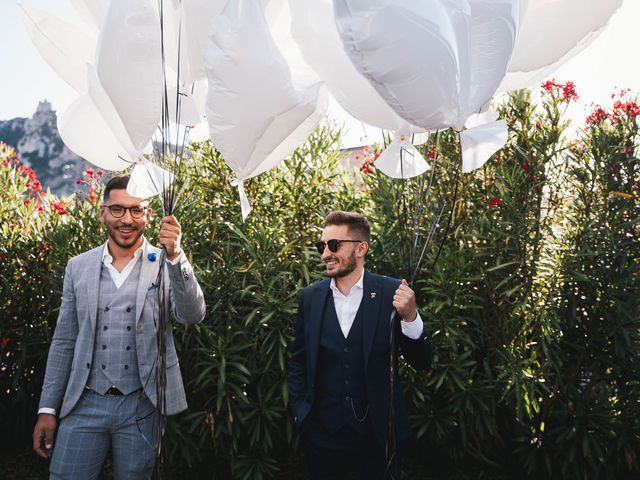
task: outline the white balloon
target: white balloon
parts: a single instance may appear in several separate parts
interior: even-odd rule
[[[303,91],[296,90],[293,86],[288,66],[273,42],[259,3],[248,0],[230,0],[222,16],[214,20],[210,46],[206,58],[209,87],[207,102],[207,116],[212,140],[240,181],[254,176],[278,164],[298,146],[315,127],[326,105],[319,83]]]
[[[184,72],[180,77],[188,84],[206,78],[206,71],[204,61],[208,43],[208,37],[214,18],[220,15],[228,0],[180,0],[178,14],[182,27],[182,36],[181,43],[182,49],[181,56],[185,63]]]
[[[494,93],[505,73],[515,41],[519,17],[519,0],[424,0],[409,2],[402,0],[334,0],[336,23],[345,49],[356,68],[371,84],[392,109],[405,120],[426,130],[435,130],[450,127],[461,130],[467,117],[480,109]]]
[[[109,96],[103,87],[93,66],[87,65],[88,72],[87,76],[88,92],[90,97],[106,126],[117,140],[119,144],[128,154],[128,158],[136,159],[143,148],[136,148],[133,144],[123,123],[118,113]]]
[[[292,34],[301,49],[305,60],[325,82],[329,91],[342,107],[354,117],[368,124],[401,133],[408,133],[412,131],[423,131],[418,128],[411,128],[408,122],[398,116],[373,87],[356,69],[344,50],[335,22],[333,0],[288,0],[292,18],[291,29]]]
[[[395,137],[393,140],[381,154],[375,162],[375,167],[390,177],[400,179],[406,179],[421,175],[431,168],[420,153],[411,142],[411,136],[400,135]]]
[[[43,58],[59,76],[75,90],[80,93],[88,92],[86,83],[87,73],[86,64],[93,62],[96,40],[73,26],[44,11],[22,3],[17,3],[21,10],[23,20],[27,28],[32,41]]]
[[[99,31],[106,15],[109,0],[71,0],[72,5],[87,24],[97,31]]]
[[[107,124],[92,99],[87,93],[77,99],[63,112],[58,115],[57,126],[61,139],[70,150],[94,165],[105,170],[116,171],[122,170],[132,164],[134,160],[126,149],[124,149]]]
[[[622,0],[529,0],[526,12],[523,19],[507,74],[499,88],[500,92],[528,87],[544,79],[563,64],[585,48],[606,28],[611,17],[622,6]]]
[[[161,57],[160,21],[157,11],[148,0],[111,0],[99,38],[96,64],[100,81],[112,102],[133,145],[140,152],[151,138],[159,123],[162,109],[162,97],[163,83]]]
[[[175,175],[153,163],[148,161],[144,161],[135,165],[130,175],[130,180],[127,186],[126,190],[129,195],[139,198],[147,199],[160,194],[171,185],[175,178]]]
[[[508,128],[505,120],[498,120],[467,129],[460,133],[460,142],[462,153],[462,172],[467,173],[481,167],[493,154],[504,146],[508,139]]]

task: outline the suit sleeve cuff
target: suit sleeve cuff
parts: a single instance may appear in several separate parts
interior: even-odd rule
[[[401,326],[402,334],[414,340],[418,339],[422,336],[424,327],[423,322],[418,311],[416,319],[411,322],[406,322],[403,320],[401,320]]]
[[[56,410],[51,408],[50,408],[43,407],[38,409],[38,414],[50,414],[55,416],[56,414]]]
[[[181,260],[184,254],[184,250],[181,250],[179,254],[175,259],[171,260],[166,259],[167,263],[168,263],[172,265],[177,265]]]

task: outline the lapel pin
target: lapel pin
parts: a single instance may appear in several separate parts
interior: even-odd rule
[[[372,300],[376,298],[376,292],[371,292],[370,295],[370,297]]]
[[[152,252],[150,253],[148,253],[147,257],[150,262],[155,262],[157,257],[156,254],[157,253]]]

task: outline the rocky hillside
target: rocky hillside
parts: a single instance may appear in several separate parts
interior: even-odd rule
[[[44,101],[39,104],[33,118],[17,118],[5,121],[0,121],[0,140],[13,147],[16,151],[19,160],[24,164],[34,169],[44,189],[49,188],[58,195],[68,195],[76,190],[75,180],[80,177],[83,170],[91,165],[70,151],[61,140],[56,127],[57,117],[49,102]]]

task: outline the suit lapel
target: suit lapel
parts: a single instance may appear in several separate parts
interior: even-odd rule
[[[92,330],[94,333],[97,319],[99,289],[101,277],[103,247],[95,248],[95,254],[90,258],[86,274],[88,288],[87,292],[89,313]]]
[[[160,266],[160,251],[154,247],[147,243],[146,242],[147,247],[144,250],[141,257],[141,267],[136,298],[136,324],[139,322],[141,317],[148,290],[154,286],[154,283],[157,279]],[[154,261],[149,260],[148,253],[156,253],[156,260]],[[154,290],[157,295],[157,286]]]
[[[322,318],[327,300],[330,293],[329,281],[326,284],[318,288],[312,297],[308,316],[306,320],[306,337],[305,341],[309,352],[311,378],[315,378],[316,369],[320,339],[322,322]]]
[[[363,342],[364,368],[366,372],[371,351],[376,332],[380,314],[383,309],[381,304],[382,300],[382,292],[380,284],[374,280],[369,272],[365,270],[363,282],[363,296],[361,305],[363,317]]]

